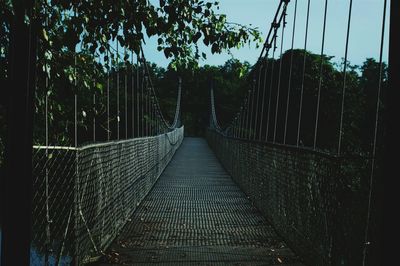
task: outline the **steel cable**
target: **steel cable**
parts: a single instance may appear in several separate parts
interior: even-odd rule
[[[318,89],[316,115],[315,121],[314,136],[313,148],[315,151],[316,147],[317,139],[318,128],[318,124],[320,108],[321,89],[323,77],[323,57],[325,41],[326,26],[326,22],[328,6],[328,0],[325,0],[324,14],[323,25],[322,40],[320,58],[319,82]]]
[[[267,141],[268,143],[269,129],[270,115],[271,103],[272,91],[274,72],[275,59],[276,43],[276,38],[274,38],[274,43],[272,59],[271,74],[270,85],[269,89],[268,106],[267,112],[266,135],[265,141]]]
[[[343,69],[343,82],[342,97],[341,106],[340,121],[339,132],[338,149],[337,154],[340,155],[341,153],[341,146],[343,131],[343,126],[344,108],[345,100],[346,86],[347,68],[348,48],[350,32],[351,19],[352,11],[352,6],[353,0],[350,0],[349,5],[348,21],[347,28],[346,40],[345,49],[344,68]]]
[[[276,108],[275,113],[274,126],[273,143],[275,143],[276,139],[277,122],[278,118],[279,102],[280,96],[281,76],[283,60],[283,52],[284,36],[286,24],[286,8],[285,6],[283,13],[283,20],[282,33],[280,45],[281,45],[280,50],[280,61],[278,78],[278,82],[276,100]]]
[[[380,102],[380,98],[382,87],[383,65],[383,52],[385,33],[386,12],[387,0],[384,0],[384,3],[382,19],[381,42],[380,46],[379,67],[379,78],[376,103],[375,116],[374,134],[373,143],[372,156],[371,167],[371,171],[369,181],[368,202],[366,223],[364,237],[363,260],[363,266],[367,265],[366,264],[367,250],[370,244],[369,239],[369,231],[371,211],[371,205],[372,199],[373,187],[375,168],[375,161],[377,141]]]
[[[286,144],[287,131],[287,127],[289,110],[290,97],[291,87],[292,76],[293,66],[293,58],[294,50],[293,52],[295,37],[296,24],[297,12],[297,0],[295,0],[294,14],[293,23],[292,35],[291,50],[291,55],[289,72],[288,85],[287,98],[286,107],[285,120],[284,137],[283,144]]]
[[[305,33],[304,49],[303,64],[302,78],[301,85],[300,99],[299,108],[298,124],[297,131],[297,138],[296,145],[299,146],[300,138],[301,123],[302,113],[303,100],[304,90],[305,75],[306,65],[307,49],[308,31],[309,25],[310,5],[310,0],[308,0],[306,20]]]
[[[265,65],[264,75],[263,86],[262,102],[261,111],[260,125],[259,134],[259,141],[261,141],[262,137],[262,131],[264,116],[264,108],[266,87],[268,70],[268,62],[269,64],[268,57],[268,50],[264,61],[263,62]]]

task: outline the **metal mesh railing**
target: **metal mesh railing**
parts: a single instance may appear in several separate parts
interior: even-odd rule
[[[224,166],[233,178],[296,252],[310,265],[361,265],[364,245],[364,232],[366,221],[369,173],[372,159],[359,157],[339,157],[310,150],[276,144],[265,143],[227,137],[208,129],[207,134],[208,142]]]
[[[73,209],[74,195],[75,165],[77,152],[75,148],[55,147],[48,147],[47,149],[42,147],[34,147],[33,158],[33,176],[34,178],[32,216],[32,236],[31,259],[31,265],[45,265],[49,262],[55,265],[58,258],[65,263],[70,262],[74,251],[72,230],[73,225],[71,217]]]
[[[33,227],[31,261],[31,265],[45,265],[47,260],[52,265],[58,265],[71,264],[80,265],[97,259],[114,239],[133,213],[137,206],[149,191],[178,148],[183,138],[183,126],[168,133],[152,137],[140,138],[89,145],[77,148],[53,147],[34,147],[34,155],[33,159],[34,173]]]

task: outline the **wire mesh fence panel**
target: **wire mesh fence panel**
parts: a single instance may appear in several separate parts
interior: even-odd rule
[[[33,166],[34,188],[32,212],[32,234],[31,257],[31,265],[43,265],[47,262],[54,264],[58,261],[66,263],[70,262],[74,253],[73,226],[72,216],[73,212],[75,171],[76,165],[76,150],[50,147],[47,149],[40,147],[35,147],[33,153]]]
[[[364,245],[364,231],[366,220],[369,170],[371,166],[371,158],[354,157],[340,157],[304,149],[299,149],[294,147],[242,140],[225,137],[214,131],[208,130],[207,135],[208,142],[224,166],[243,190],[297,253],[306,259],[310,265],[360,265],[362,260],[362,252]]]
[[[35,147],[33,156],[34,176],[33,223],[31,265],[45,265],[47,260],[50,265],[65,264],[71,264],[80,265],[97,259],[114,239],[152,187],[182,142],[184,129],[181,127],[168,133],[152,137],[140,138],[89,145],[77,148],[55,147]]]

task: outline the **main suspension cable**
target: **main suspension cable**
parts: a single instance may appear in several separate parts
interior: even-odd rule
[[[250,139],[253,132],[255,140],[257,136],[259,100],[259,98],[261,83],[261,70],[262,66],[259,66],[259,62],[255,64],[259,67],[259,74],[257,87],[253,86],[253,88],[246,93],[248,96],[244,99],[242,107],[238,114],[238,121],[239,127],[237,135],[238,137],[242,137],[246,136]],[[269,31],[268,33],[261,52],[257,62],[268,61],[268,53],[274,42],[274,52],[276,48],[276,44],[277,30],[286,15],[287,6],[290,0],[281,0],[279,4]],[[264,75],[264,80],[263,84],[264,86],[262,104],[261,109],[264,110],[265,106],[264,102],[265,98],[266,90],[265,91],[268,65],[267,63]],[[259,138],[261,141],[263,118],[264,120],[264,115],[262,110],[259,132]],[[256,110],[255,118],[253,121],[254,102],[254,97],[258,97],[255,108]],[[233,120],[223,132],[230,132],[229,128],[235,125]],[[268,115],[267,130],[266,135],[268,135],[269,121],[269,113]],[[271,73],[271,80],[273,80],[273,73]],[[255,69],[251,72],[254,76]],[[253,123],[254,121],[254,133],[253,130]]]
[[[150,91],[154,97],[155,103],[157,107],[157,111],[160,115],[161,119],[163,122],[166,128],[170,130],[175,129],[178,125],[180,113],[181,95],[181,87],[179,84],[178,90],[177,101],[175,113],[174,118],[172,124],[168,123],[163,114],[161,110],[158,98],[155,92],[153,83],[151,78],[150,75],[149,69],[144,55],[143,49],[141,46],[141,50],[144,67],[144,72],[148,77],[149,86]]]

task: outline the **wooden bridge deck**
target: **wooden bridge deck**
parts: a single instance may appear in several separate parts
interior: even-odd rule
[[[186,137],[181,147],[153,188],[138,208],[120,235],[113,243],[98,265],[151,265],[155,264],[170,265],[302,265],[300,261],[275,232],[271,225],[266,221],[225,171],[209,147],[204,139]]]

